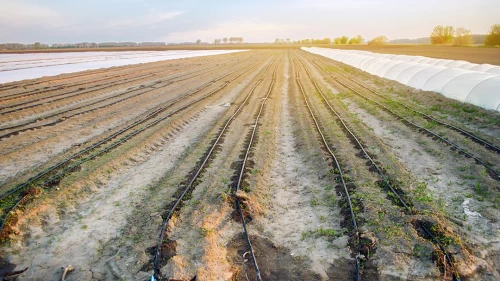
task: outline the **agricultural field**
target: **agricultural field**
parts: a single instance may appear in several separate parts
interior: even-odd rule
[[[66,280],[151,280],[151,276],[161,280],[500,280],[500,113],[449,99],[437,93],[420,91],[329,59],[294,48],[275,48],[120,66],[0,84],[0,254],[0,274],[26,269],[16,280],[60,280],[68,265],[75,267],[67,273]],[[487,62],[478,57],[463,59],[478,63]]]
[[[201,45],[174,45],[151,47],[137,47],[129,48],[125,47],[103,48],[98,48],[98,52],[135,51],[200,50],[236,50],[259,49],[299,49],[304,46],[309,47],[317,47],[338,49],[345,50],[360,50],[385,54],[396,54],[420,56],[424,56],[441,59],[464,60],[471,62],[471,63],[500,65],[500,47],[467,46],[445,46],[423,45],[410,45],[406,44],[402,45],[393,44],[383,45],[337,45],[327,44],[313,45],[291,44],[266,44],[248,43],[246,44]],[[89,52],[95,52],[96,48],[78,48],[69,49],[20,50],[1,50],[0,54],[24,54],[47,53],[57,53],[66,52],[70,53]]]
[[[500,65],[500,48],[496,47],[484,47],[444,46],[422,45],[378,45],[380,46],[372,45],[336,45],[331,47],[335,49],[354,50],[360,50],[386,54],[397,54],[406,55],[423,56],[441,59],[462,60],[468,61],[472,63]]]

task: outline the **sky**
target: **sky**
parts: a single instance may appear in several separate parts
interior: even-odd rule
[[[500,24],[500,0],[309,0],[305,1],[283,0],[253,0],[249,1],[233,0],[212,1],[208,0],[18,0],[0,0],[0,43],[14,42],[23,43],[41,42],[50,44],[56,43],[99,42],[191,42],[200,39],[205,42],[213,42],[214,39],[226,37],[243,37],[246,42],[274,42],[275,38],[289,38],[293,40],[309,38],[332,38],[344,35],[351,37],[359,34],[368,40],[379,35],[384,35],[391,39],[428,37],[435,25],[448,25],[470,29],[475,34],[487,34],[493,24]]]

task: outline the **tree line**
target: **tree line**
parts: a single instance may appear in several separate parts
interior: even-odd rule
[[[323,44],[328,44],[345,45],[349,44],[350,45],[359,45],[364,44],[365,40],[361,35],[357,35],[354,37],[350,38],[346,36],[337,37],[332,39],[328,38],[320,39],[307,39],[292,41],[288,38],[284,39],[276,38],[274,42],[276,44],[301,44],[305,45],[310,44],[316,45]],[[367,42],[366,43],[369,44],[378,45],[387,44],[388,40],[386,36],[379,36]]]
[[[290,40],[290,38],[283,39],[279,38],[276,38],[274,42],[276,44],[330,44],[334,43],[335,44],[364,44],[364,39],[360,36],[362,35],[357,35],[357,36],[349,39],[349,37],[345,36],[339,37],[332,40],[331,38],[315,39],[305,39],[293,41]]]
[[[456,45],[461,46],[472,45],[474,42],[471,31],[463,27],[459,27],[455,29],[453,26],[445,26],[437,25],[433,30],[430,36],[431,44],[436,45]],[[484,45],[491,46],[500,45],[500,24],[496,24],[491,26],[489,34],[486,37]]]
[[[431,45],[457,45],[461,46],[472,45],[474,42],[472,36],[471,31],[463,27],[455,28],[451,26],[442,26],[440,25],[435,27],[430,36]],[[369,41],[365,42],[365,39],[360,35],[350,38],[347,36],[342,36],[331,39],[330,38],[318,39],[307,39],[292,41],[288,38],[284,39],[276,38],[274,42],[276,44],[293,44],[314,45],[325,44],[346,45],[358,45],[362,44],[375,45],[384,45],[389,43],[389,39],[383,35],[378,36]],[[486,36],[485,45],[492,46],[500,45],[500,24],[496,24],[491,27],[489,34]]]
[[[244,41],[243,37],[225,37],[221,39],[214,39],[213,43],[216,44],[221,44],[223,42],[225,44],[229,43],[233,44],[234,43],[238,43],[240,44],[244,42]]]

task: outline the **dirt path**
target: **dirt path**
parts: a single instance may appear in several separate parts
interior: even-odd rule
[[[285,62],[281,88],[273,98],[275,108],[269,108],[267,113],[272,115],[272,121],[266,123],[260,130],[270,137],[264,135],[256,148],[255,169],[260,172],[250,178],[251,186],[258,186],[263,198],[269,197],[265,202],[267,207],[256,221],[259,225],[259,232],[278,249],[278,259],[291,259],[290,271],[304,271],[295,276],[288,276],[293,280],[308,275],[306,268],[294,268],[298,264],[293,262],[293,257],[303,257],[304,261],[317,278],[326,279],[333,276],[331,267],[344,263],[352,263],[347,246],[347,236],[343,234],[345,230],[341,227],[339,210],[336,206],[337,196],[333,188],[334,181],[328,176],[329,170],[321,151],[315,143],[314,137],[307,133],[307,126],[297,114],[303,106],[297,96],[290,93],[297,91],[292,75],[290,58],[288,56]],[[350,270],[339,266],[338,270]],[[264,249],[269,252],[275,249]]]

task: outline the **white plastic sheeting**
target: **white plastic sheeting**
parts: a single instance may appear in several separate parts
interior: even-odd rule
[[[364,51],[352,50],[343,50],[313,47],[309,48],[303,47],[303,50],[335,60],[357,68],[374,75],[397,81],[408,86],[427,91],[434,91],[440,93],[446,97],[469,103],[488,109],[500,111],[500,66],[485,64],[476,64],[460,60],[449,60],[429,58],[420,56],[381,54]]]
[[[152,62],[184,58],[217,55],[245,51],[247,50],[182,50],[180,51],[136,51],[114,52],[83,52],[61,53],[12,54],[0,54],[0,83],[4,83],[29,79],[58,75],[64,73],[70,73],[88,70]]]

